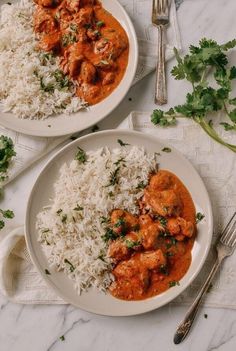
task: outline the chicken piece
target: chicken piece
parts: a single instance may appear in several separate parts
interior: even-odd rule
[[[84,60],[84,56],[83,56],[81,47],[76,43],[65,50],[63,59],[61,61],[61,66],[65,74],[69,74],[70,77],[75,78],[79,75],[81,65]]]
[[[152,224],[153,222],[152,218],[147,214],[145,215],[143,215],[139,216],[139,223],[142,229],[143,226],[149,225],[147,224]]]
[[[65,5],[66,8],[71,12],[78,12],[80,8],[81,0],[66,0]]]
[[[146,225],[141,228],[140,232],[141,238],[141,242],[144,248],[147,249],[154,249],[158,246],[157,245],[158,236],[160,232],[159,224],[154,222],[150,222],[152,223]]]
[[[114,281],[110,286],[109,289],[113,296],[114,296],[121,299],[128,300],[141,299],[148,288],[150,284],[150,272],[147,270],[142,272],[139,276],[135,276],[129,279],[121,280]]]
[[[114,268],[113,273],[116,278],[123,278],[128,279],[133,277],[139,275],[140,270],[139,263],[140,263],[139,256],[137,257],[135,257],[137,254],[136,255],[129,259],[121,262]]]
[[[115,80],[115,74],[112,72],[108,72],[110,73],[106,73],[105,77],[103,78],[102,85],[107,85],[112,84]]]
[[[95,103],[95,99],[99,96],[100,90],[99,86],[86,83],[82,83],[81,88],[80,86],[77,90],[77,95],[81,98],[85,100],[88,104],[93,104]]]
[[[154,251],[147,251],[143,253],[140,254],[140,260],[144,267],[149,270],[153,270],[158,268],[162,265],[166,265],[166,259],[161,249],[158,249]]]
[[[45,34],[41,39],[39,42],[38,47],[42,50],[47,52],[52,51],[56,51],[60,46],[60,33],[58,32],[54,32],[56,33],[49,34]]]
[[[126,244],[124,240],[120,239],[118,239],[116,240],[111,242],[108,249],[108,256],[116,260],[117,261],[123,260],[129,258],[130,254],[130,251]]]
[[[84,7],[86,8],[81,8],[79,11],[74,14],[74,18],[75,22],[79,24],[80,26],[84,26],[92,23],[93,17],[94,12],[92,7]]]
[[[63,1],[61,0],[34,0],[34,2],[40,6],[47,7],[54,7],[58,5]]]
[[[34,30],[39,33],[43,33],[47,34],[53,32],[57,29],[57,23],[53,16],[48,13],[48,11],[42,8],[38,8],[35,12],[34,17]]]
[[[170,234],[175,235],[177,240],[182,240],[186,237],[187,237],[191,238],[194,233],[194,226],[192,222],[188,221],[187,222],[184,218],[178,217],[176,218],[170,218],[167,223],[167,228],[170,233]]]
[[[90,62],[86,62],[86,61],[81,64],[80,75],[80,81],[83,83],[94,83],[96,79],[96,69]]]
[[[111,216],[111,222],[113,225],[117,223],[120,219],[122,219],[124,220],[126,224],[129,229],[135,228],[138,224],[138,218],[134,216],[128,212],[127,211],[116,209],[118,210],[113,210]]]
[[[179,216],[182,210],[182,205],[181,200],[177,194],[172,190],[165,190],[157,192],[146,190],[144,192],[144,202],[146,202],[152,209],[154,211],[160,215],[164,217],[167,216]]]
[[[166,171],[159,171],[159,172],[151,177],[149,185],[149,190],[154,191],[161,191],[166,190],[172,186],[173,182],[170,174],[166,173]]]
[[[101,57],[105,59],[109,57],[113,59],[113,60],[119,57],[122,52],[128,47],[128,41],[121,35],[116,31],[110,28],[105,27],[102,31],[102,38],[96,43],[95,48],[95,53],[100,53]]]

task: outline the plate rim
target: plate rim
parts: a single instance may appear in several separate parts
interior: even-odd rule
[[[126,21],[128,26],[128,30],[125,30],[128,35],[129,43],[132,42],[133,48],[132,53],[133,51],[132,63],[129,59],[124,76],[114,91],[108,97],[104,99],[101,103],[110,97],[116,90],[127,76],[128,82],[121,92],[119,97],[113,107],[108,109],[107,110],[105,105],[103,108],[105,112],[101,113],[101,117],[81,128],[79,126],[75,127],[68,128],[65,133],[62,129],[59,131],[47,126],[54,122],[53,121],[52,118],[58,118],[52,115],[44,120],[34,120],[36,123],[45,121],[45,125],[42,130],[38,131],[37,124],[35,124],[35,128],[32,128],[32,130],[27,130],[27,128],[21,125],[13,127],[14,122],[9,124],[8,120],[1,119],[2,114],[4,117],[5,112],[0,110],[0,125],[13,131],[27,135],[31,136],[52,138],[53,137],[62,137],[68,135],[72,135],[76,133],[81,132],[86,129],[91,127],[96,124],[100,122],[110,114],[117,108],[124,99],[126,95],[131,87],[134,80],[137,69],[139,56],[139,48],[137,36],[133,23],[129,15],[123,5],[117,0],[108,0],[116,4],[116,6],[120,8]],[[73,115],[80,113],[85,113],[87,112],[82,110],[63,117],[64,118],[68,118],[68,126],[70,126],[69,118]],[[18,122],[26,119],[17,117],[17,116],[10,112],[6,112],[9,114],[11,114],[13,119],[15,118]],[[0,7],[8,2],[5,0],[0,0]],[[121,19],[112,14],[115,18],[117,20],[121,23]],[[96,116],[96,110],[92,112]],[[81,118],[86,118],[86,116],[81,116]],[[20,0],[15,0],[14,2],[18,2]],[[33,121],[33,120],[29,119],[25,120]]]
[[[205,185],[201,177],[192,164],[183,154],[174,147],[165,142],[165,146],[170,146],[172,150],[190,166],[201,183],[202,187],[204,188],[207,199],[207,206],[209,213],[208,230],[209,236],[206,247],[204,249],[204,253],[201,257],[196,269],[188,281],[174,288],[176,292],[175,296],[170,296],[163,301],[158,303],[158,305],[149,307],[137,312],[102,313],[94,311],[93,308],[85,308],[80,306],[71,301],[68,297],[65,301],[65,297],[57,287],[52,280],[51,280],[44,274],[40,265],[34,253],[30,238],[30,208],[33,196],[38,183],[41,177],[53,161],[74,145],[78,146],[80,142],[100,134],[101,135],[112,135],[120,132],[123,133],[135,135],[138,137],[144,136],[163,145],[164,142],[156,136],[142,132],[124,129],[111,129],[88,134],[77,139],[71,142],[66,145],[52,156],[49,159],[39,173],[33,185],[28,198],[27,203],[25,219],[25,236],[27,248],[32,261],[40,275],[46,283],[48,287],[52,288],[56,295],[62,298],[65,302],[70,304],[79,309],[98,315],[116,317],[140,315],[157,309],[167,304],[176,298],[185,291],[188,286],[192,283],[200,272],[207,258],[211,245],[213,234],[213,214],[211,201]],[[144,302],[146,300],[140,300],[140,302]],[[124,303],[129,301],[122,300]],[[147,300],[156,298],[154,297]],[[165,295],[165,292],[161,293]]]

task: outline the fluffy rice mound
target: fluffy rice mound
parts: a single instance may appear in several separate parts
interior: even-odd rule
[[[150,172],[156,169],[156,163],[154,155],[147,155],[143,149],[134,146],[128,149],[123,147],[111,150],[105,148],[87,153],[87,160],[83,165],[74,159],[70,164],[65,164],[61,167],[59,176],[54,186],[54,196],[49,205],[38,214],[37,227],[40,241],[48,259],[51,275],[53,270],[64,271],[73,281],[76,289],[80,293],[92,286],[104,291],[110,284],[112,280],[111,269],[111,260],[106,256],[107,246],[102,237],[107,229],[103,219],[109,217],[111,211],[116,208],[125,209],[134,214],[138,212],[137,200],[144,194],[139,184],[147,183]],[[118,167],[117,182],[111,186],[111,178]]]
[[[13,5],[6,4],[2,5],[0,11],[0,105],[2,112],[11,112],[22,118],[39,119],[45,118],[55,113],[70,113],[75,112],[84,107],[85,105],[80,99],[74,96],[75,86],[71,82],[69,83],[67,77],[62,76],[59,69],[58,60],[50,54],[44,54],[37,51],[37,39],[33,31],[33,19],[34,5],[32,0],[22,0]]]

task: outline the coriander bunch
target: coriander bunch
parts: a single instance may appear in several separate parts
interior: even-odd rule
[[[236,46],[236,39],[220,45],[214,40],[204,38],[199,42],[199,46],[190,46],[188,54],[181,58],[177,49],[174,49],[177,65],[173,67],[171,73],[177,81],[185,79],[191,83],[192,89],[186,96],[186,101],[183,105],[178,105],[165,112],[159,109],[155,109],[151,115],[151,119],[154,124],[164,127],[175,125],[178,118],[189,118],[200,125],[207,134],[219,143],[225,146],[236,153],[236,145],[229,144],[219,136],[213,126],[212,120],[208,121],[207,116],[215,112],[223,110],[229,118],[229,122],[224,122],[220,123],[226,131],[231,130],[236,132],[236,98],[231,96],[232,86],[232,82],[236,77],[236,66],[228,67],[227,51]],[[214,78],[216,87],[211,87],[208,80],[210,73]]]

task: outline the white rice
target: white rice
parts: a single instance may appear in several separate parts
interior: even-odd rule
[[[104,291],[110,284],[112,279],[111,270],[111,262],[106,255],[106,245],[102,239],[107,225],[101,224],[101,216],[108,217],[113,209],[125,209],[134,214],[138,212],[137,200],[143,195],[143,189],[137,189],[140,182],[147,183],[150,172],[156,169],[156,163],[154,155],[147,155],[143,149],[134,146],[128,149],[124,147],[117,149],[110,150],[106,148],[86,153],[88,157],[86,164],[80,164],[75,159],[69,164],[64,164],[60,170],[60,175],[55,184],[55,194],[49,205],[38,215],[37,226],[40,241],[48,259],[51,275],[54,269],[63,270],[73,281],[76,289],[80,293],[92,286]],[[115,171],[117,167],[120,167],[118,174],[118,184],[107,186],[111,178],[111,172]],[[118,165],[114,164],[122,157],[126,160]],[[78,205],[84,209],[78,211],[74,210]],[[71,272],[71,266],[68,261],[73,265],[75,271]],[[62,219],[66,215],[66,219],[63,224]],[[98,258],[102,255],[105,261]]]
[[[33,31],[33,14],[35,5],[32,0],[22,0],[14,4],[10,5],[6,4],[2,5],[0,11],[0,94],[1,110],[4,112],[11,112],[22,118],[39,119],[45,118],[55,113],[64,113],[68,114],[77,111],[86,105],[78,98],[74,96],[75,88],[73,84],[70,88],[61,90],[56,87],[54,92],[44,92],[39,79],[43,79],[43,84],[56,86],[56,81],[53,73],[59,68],[58,59],[51,57],[47,59],[35,49],[37,45],[37,40]]]

